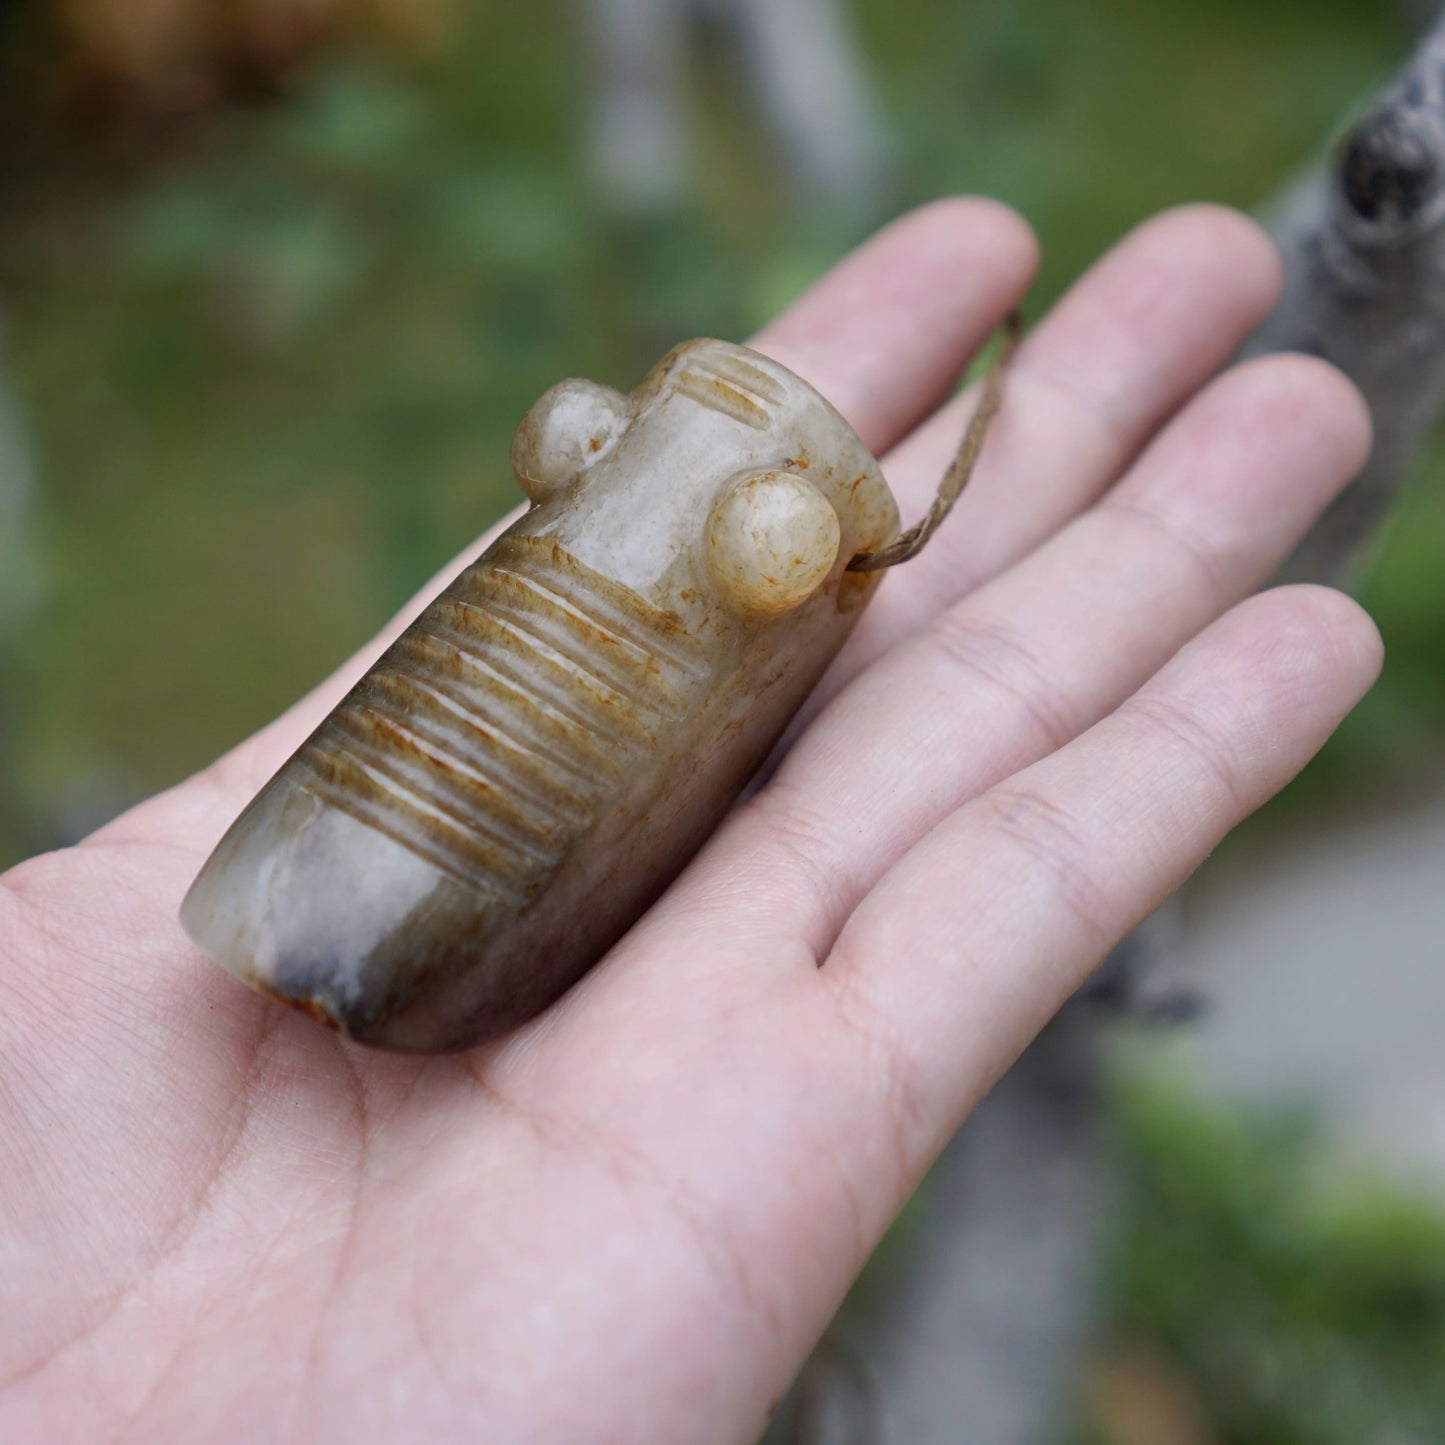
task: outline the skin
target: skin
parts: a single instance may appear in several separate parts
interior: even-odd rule
[[[1322,362],[1260,359],[1213,378],[1277,296],[1280,266],[1265,237],[1237,214],[1195,207],[1147,222],[1089,272],[1022,346],[976,480],[923,556],[889,578],[765,786],[733,814],[670,892],[585,982],[533,1025],[470,1054],[422,1060],[367,1053],[246,991],[189,945],[175,918],[184,888],[235,813],[375,655],[378,645],[208,771],[130,812],[75,848],[21,865],[0,882],[0,1440],[744,1442],[754,1437],[871,1250],[948,1137],[1111,945],[1178,885],[1228,830],[1303,766],[1378,673],[1377,632],[1353,603],[1321,588],[1289,588],[1246,600],[1366,457],[1369,423],[1356,392]],[[995,203],[942,202],[902,219],[837,268],[754,341],[831,397],[885,462],[906,519],[920,514],[960,433],[967,402],[934,410],[960,367],[1026,290],[1036,252],[1024,223]]]

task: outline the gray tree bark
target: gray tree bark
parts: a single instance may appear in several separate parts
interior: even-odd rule
[[[1375,444],[1369,464],[1306,538],[1281,574],[1288,580],[1346,581],[1374,537],[1445,404],[1445,20],[1439,20],[1426,34],[1408,64],[1354,126],[1330,162],[1316,170],[1267,215],[1286,260],[1288,283],[1280,305],[1251,341],[1247,351],[1298,350],[1320,355],[1345,371],[1364,392],[1375,422]]]

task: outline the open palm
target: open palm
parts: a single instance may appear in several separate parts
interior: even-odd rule
[[[1043,322],[1021,349],[977,480],[924,556],[889,577],[776,772],[599,968],[535,1024],[469,1054],[422,1060],[360,1050],[239,986],[186,941],[175,918],[182,894],[222,830],[365,666],[364,658],[208,771],[127,814],[74,849],[31,861],[0,878],[0,1439],[7,1441],[744,1441],[754,1437],[869,1252],[953,1129],[1113,943],[1177,885],[1226,831],[1297,772],[1375,676],[1379,639],[1353,603],[1317,588],[1269,592],[1245,602],[1365,456],[1368,421],[1349,383],[1315,360],[1266,358],[1211,379],[1274,300],[1279,263],[1250,222],[1197,207],[1158,218],[1119,244]],[[964,402],[937,406],[960,367],[1021,295],[1035,263],[1027,228],[992,202],[936,204],[895,224],[826,278],[755,342],[822,390],[881,456],[906,516],[921,511],[961,430]]]

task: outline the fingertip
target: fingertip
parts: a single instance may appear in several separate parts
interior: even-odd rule
[[[925,247],[940,261],[967,265],[987,261],[1020,290],[1032,280],[1040,264],[1041,250],[1039,241],[1029,222],[1008,204],[988,196],[956,195],[931,200],[904,214],[880,233],[879,240]]]
[[[1125,243],[1165,248],[1196,260],[1216,274],[1235,291],[1247,291],[1262,317],[1278,301],[1285,283],[1284,260],[1271,234],[1253,218],[1234,208],[1211,202],[1196,202],[1170,208],[1147,219],[1134,230]]]
[[[1192,204],[1151,216],[1118,242],[1075,283],[1026,341],[1015,369],[1079,385],[1075,378],[1087,378],[1114,430],[1132,436],[1153,428],[1216,372],[1227,365],[1275,304],[1282,288],[1282,264],[1276,247],[1261,227],[1241,213],[1214,204]]]
[[[1286,426],[1307,424],[1321,440],[1327,442],[1347,478],[1356,475],[1369,459],[1374,437],[1373,417],[1363,393],[1343,370],[1322,358],[1301,352],[1280,352],[1252,358],[1235,368],[1239,373],[1259,377],[1267,372],[1274,384],[1279,424]]]
[[[1020,300],[1038,265],[1038,244],[1026,222],[1003,203],[972,196],[930,202],[893,221],[822,277],[750,343],[808,380],[828,397],[870,447],[880,454],[934,409],[991,332]]]
[[[1306,457],[1326,472],[1336,490],[1358,473],[1368,459],[1373,441],[1373,423],[1367,403],[1351,379],[1331,363],[1305,353],[1273,353],[1239,362],[1218,378],[1202,397],[1203,405],[1236,427],[1247,425],[1249,437],[1288,447],[1291,454]]]
[[[1337,589],[1318,584],[1304,583],[1277,588],[1262,596],[1287,611],[1285,615],[1301,632],[1315,639],[1319,650],[1318,667],[1338,666],[1356,685],[1358,698],[1370,689],[1381,673],[1385,655],[1383,638],[1373,617],[1354,599]]]
[[[1265,649],[1257,664],[1281,687],[1301,700],[1325,698],[1335,724],[1368,692],[1380,675],[1385,657],[1383,640],[1374,619],[1353,599],[1334,588],[1305,582],[1271,589],[1238,605],[1228,619],[1234,626],[1250,630]]]

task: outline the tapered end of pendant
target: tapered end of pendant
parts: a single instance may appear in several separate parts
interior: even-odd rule
[[[439,912],[454,911],[458,887],[428,861],[293,784],[283,774],[258,797],[226,835],[186,895],[179,917],[194,942],[243,982],[362,1042],[423,1053],[457,1046],[442,1033],[427,1002],[440,962],[429,947]]]

